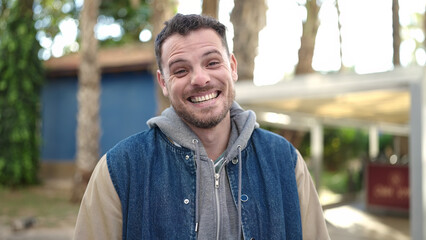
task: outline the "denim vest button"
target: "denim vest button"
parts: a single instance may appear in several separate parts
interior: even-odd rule
[[[185,158],[187,160],[190,158],[189,155],[186,155]]]
[[[238,158],[234,158],[232,161],[232,162],[234,165],[238,163]]]
[[[241,201],[243,202],[247,202],[248,200],[248,196],[246,194],[242,194],[244,195],[241,195]]]
[[[184,204],[189,204],[189,199],[184,199]]]

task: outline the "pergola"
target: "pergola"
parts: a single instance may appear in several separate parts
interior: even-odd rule
[[[239,81],[236,85],[236,99],[244,108],[255,110],[259,122],[267,122],[284,125],[288,128],[308,129],[311,134],[311,158],[314,162],[315,169],[313,178],[319,178],[323,152],[323,126],[346,126],[364,128],[369,129],[369,155],[374,158],[379,152],[378,136],[380,132],[409,137],[409,151],[410,213],[411,235],[412,239],[426,239],[426,206],[426,76],[423,67],[410,67],[406,68],[398,68],[388,72],[359,75],[351,73],[339,74],[313,74],[298,76],[290,80],[267,86],[256,86],[250,81]]]

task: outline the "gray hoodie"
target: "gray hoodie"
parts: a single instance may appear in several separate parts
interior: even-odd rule
[[[253,111],[244,111],[235,101],[230,109],[231,123],[231,133],[227,148],[223,155],[223,164],[215,169],[214,162],[208,158],[207,154],[201,142],[197,136],[181,119],[176,113],[172,107],[165,110],[160,116],[150,119],[147,123],[150,128],[157,126],[175,145],[187,148],[193,150],[197,167],[197,179],[196,228],[198,231],[198,239],[236,239],[241,238],[241,207],[240,203],[235,203],[232,196],[227,175],[224,169],[228,163],[237,164],[241,160],[240,153],[245,148],[253,130],[259,126],[256,122],[256,117]],[[239,192],[241,192],[241,186],[239,186]]]

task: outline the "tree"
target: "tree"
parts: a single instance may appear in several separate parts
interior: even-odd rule
[[[125,0],[121,1],[107,0],[102,0],[99,7],[99,16],[98,20],[99,26],[104,26],[114,24],[120,28],[121,32],[120,36],[106,36],[100,37],[99,41],[100,47],[111,46],[118,46],[129,43],[139,42],[139,35],[143,29],[151,27],[148,24],[151,11],[149,4],[155,1],[143,0]],[[68,0],[35,0],[35,13],[34,17],[36,21],[36,27],[39,34],[38,38],[41,43],[44,40],[52,41],[61,34],[59,27],[61,22],[68,20],[74,20],[77,26],[82,6],[77,3],[82,1]],[[68,46],[65,46],[64,55],[79,49],[73,49]],[[51,52],[51,48],[46,47],[42,50],[46,52]]]
[[[33,17],[33,1],[12,1],[2,0],[0,4],[0,104],[0,185],[16,186],[38,183],[37,173],[39,165],[40,131],[40,94],[44,76],[43,66],[37,56],[40,46],[35,38],[36,32]]]
[[[318,16],[319,11],[319,7],[316,0],[307,0],[306,4],[307,14],[307,18],[303,25],[303,33],[301,39],[301,46],[298,53],[299,61],[297,65],[295,70],[295,74],[301,74],[310,73],[314,72],[312,65],[313,53],[314,55],[315,40],[319,25]]]
[[[343,47],[342,40],[342,27],[340,19],[341,19],[341,13],[339,5],[339,0],[335,0],[335,3],[337,12],[338,20],[337,18],[338,24],[339,38],[340,48],[339,46],[340,54],[340,58],[341,66],[340,70],[341,72],[345,70],[345,67],[343,63],[343,50],[342,45]]]
[[[202,15],[210,16],[217,19],[218,18],[219,4],[219,0],[203,0],[202,5]]]
[[[174,15],[177,4],[176,0],[156,0],[151,3],[152,15],[150,21],[152,28],[152,33],[154,37],[150,42],[152,51],[154,51],[154,42],[155,38],[159,33],[164,26],[164,22],[170,18]],[[158,83],[156,89],[156,94],[158,103],[157,112],[160,113],[170,105],[168,100],[164,95],[163,97],[162,91]],[[155,79],[157,69],[156,63],[154,62],[151,67],[152,77],[153,75]]]
[[[238,61],[238,75],[241,80],[253,80],[254,64],[254,60],[257,54],[259,32],[266,24],[266,13],[267,7],[264,0],[234,0],[234,7],[231,13],[231,21],[234,26],[234,47],[233,51]]]
[[[74,184],[72,197],[72,201],[79,202],[82,197],[93,170],[99,158],[99,138],[100,134],[99,111],[100,83],[100,72],[97,60],[97,54],[98,42],[94,34],[94,28],[97,21],[99,4],[99,0],[93,0],[89,1],[84,1],[84,5],[81,14],[81,60],[79,72],[78,107],[78,115],[77,119],[78,123],[77,136],[77,148],[76,171],[74,179]]]
[[[423,16],[423,27],[422,25],[423,34],[426,35],[426,5],[425,8]],[[426,48],[426,42],[424,39],[422,46],[425,48]]]
[[[103,18],[99,18],[98,23],[104,18],[106,23],[112,22],[119,24],[123,32],[123,34],[118,38],[109,38],[99,42],[102,46],[109,45],[122,45],[128,43],[133,43],[139,41],[139,34],[144,28],[149,27],[148,23],[150,17],[155,17],[151,11],[150,4],[156,4],[157,0],[153,1],[143,0],[127,0],[123,1],[109,0],[101,0],[99,10],[99,15],[105,17]]]
[[[400,32],[399,13],[399,4],[398,0],[393,0],[392,3],[392,17],[393,37],[393,62],[394,66],[399,66],[400,64],[400,47],[401,41]]]

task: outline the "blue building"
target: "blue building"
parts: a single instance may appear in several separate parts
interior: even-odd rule
[[[102,71],[101,80],[100,115],[101,132],[100,143],[100,156],[122,139],[133,134],[147,129],[146,121],[157,113],[156,89],[155,81],[148,67],[155,61],[152,53],[139,45],[103,50],[99,50],[99,63]],[[41,174],[51,176],[61,175],[60,166],[73,166],[76,158],[77,104],[79,54],[73,54],[61,58],[51,59],[45,62],[47,70],[47,79],[42,92],[42,146],[41,150],[42,164]],[[56,170],[51,170],[54,165]]]

